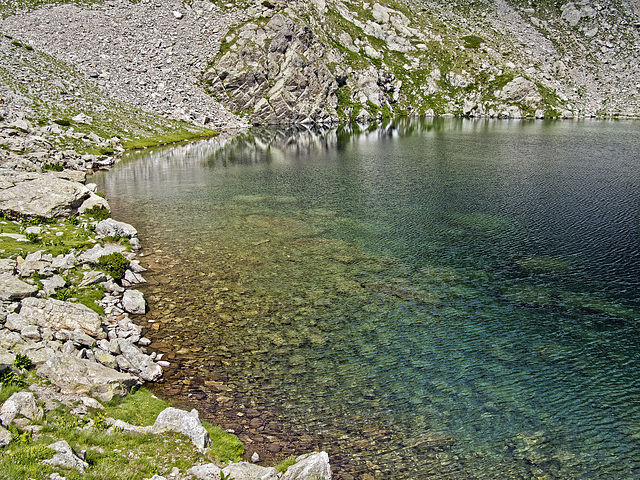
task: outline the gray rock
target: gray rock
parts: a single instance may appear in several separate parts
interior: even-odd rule
[[[116,252],[123,253],[126,249],[126,247],[121,245],[108,245],[104,247],[98,244],[90,249],[82,253],[79,258],[80,261],[86,263],[97,263],[100,257]]]
[[[77,455],[66,441],[62,440],[47,446],[56,452],[52,458],[48,460],[45,460],[41,463],[54,466],[59,466],[65,468],[73,468],[83,472],[89,466],[84,459]]]
[[[15,271],[17,264],[16,260],[7,258],[4,258],[0,259],[0,274],[13,274]],[[0,292],[4,291],[3,290],[0,286]]]
[[[189,469],[186,473],[191,475],[199,479],[204,480],[221,480],[221,469],[216,465],[212,463],[208,464],[195,466]]]
[[[279,475],[277,471],[274,467],[263,467],[252,463],[244,462],[230,464],[221,470],[222,472],[229,477],[233,478],[236,480],[274,480],[278,479]]]
[[[76,265],[77,261],[75,254],[71,253],[65,255],[59,255],[52,260],[51,267],[58,271],[63,271],[72,268]]]
[[[197,410],[194,409],[190,412],[170,407],[161,412],[158,416],[153,426],[154,431],[159,432],[170,430],[183,434],[190,438],[193,443],[199,450],[204,451],[210,442],[209,435],[205,428],[202,425]]]
[[[128,290],[124,292],[122,299],[122,305],[124,310],[132,314],[144,314],[146,311],[146,304],[143,293],[139,291],[135,290]]]
[[[59,218],[68,217],[77,212],[77,208],[90,196],[90,192],[83,184],[57,178],[51,175],[42,175],[33,180],[19,183],[12,187],[0,191],[0,210],[19,217]]]
[[[162,367],[156,363],[154,363],[150,356],[141,352],[139,348],[132,343],[124,339],[118,339],[118,342],[121,353],[121,355],[129,366],[126,369],[138,375],[145,381],[158,381],[162,375]],[[117,358],[119,366],[122,361]]]
[[[107,281],[107,277],[105,273],[101,271],[91,271],[83,273],[83,278],[80,283],[79,286],[83,287],[93,285]]]
[[[107,418],[106,423],[115,428],[113,429],[119,429],[126,432],[135,433],[139,433],[143,434],[148,433],[153,433],[153,426],[139,426],[133,425],[118,419],[118,420],[111,418]]]
[[[42,408],[38,406],[34,394],[31,392],[17,392],[12,395],[2,406],[0,409],[0,421],[2,425],[7,426],[19,415],[32,420],[38,420],[42,418],[44,414],[44,412]]]
[[[100,317],[96,312],[81,304],[61,301],[49,298],[50,299],[25,298],[21,303],[22,307],[20,311],[20,315],[29,319],[32,324],[35,324],[42,328],[49,328],[55,332],[63,329],[72,330],[80,329],[88,335],[98,339],[107,337],[102,328],[102,323]]]
[[[129,285],[133,285],[147,283],[145,279],[139,274],[132,272],[131,270],[127,270],[125,273],[124,281],[126,281]]]
[[[315,452],[297,457],[295,464],[289,467],[280,480],[305,480],[313,478],[319,480],[329,480],[332,478],[328,454],[325,452]]]
[[[92,192],[90,196],[86,199],[78,209],[78,213],[81,214],[90,209],[97,207],[102,207],[106,209],[110,212],[111,210],[107,200],[100,196]]]
[[[35,324],[35,320],[31,318],[23,316],[19,314],[9,314],[6,319],[5,324],[5,328],[13,331],[20,332],[24,328]]]
[[[2,448],[8,445],[12,440],[12,436],[10,432],[4,428],[0,426],[0,448]]]
[[[39,341],[41,338],[40,330],[37,326],[33,325],[29,325],[24,327],[24,328],[20,330],[20,335],[25,339],[36,341]]]
[[[5,301],[19,300],[36,294],[38,290],[34,285],[31,285],[24,282],[17,277],[9,273],[0,273],[0,300]]]
[[[48,279],[40,280],[43,287],[43,292],[45,296],[50,296],[55,295],[57,289],[65,287],[66,283],[64,279],[59,275],[54,275]]]
[[[137,230],[129,224],[117,221],[111,218],[109,218],[99,222],[96,226],[96,232],[99,236],[106,237],[119,236],[127,238],[132,238],[137,237]]]
[[[115,356],[112,355],[112,354],[101,349],[96,349],[92,351],[94,356],[97,362],[110,368],[116,369],[118,367],[118,363]]]
[[[115,396],[124,396],[129,392],[130,388],[138,383],[137,379],[131,375],[123,373],[91,361],[80,359],[73,355],[60,353],[37,368],[38,375],[46,378],[61,389],[63,393],[78,393],[91,396],[101,401],[109,401]]]

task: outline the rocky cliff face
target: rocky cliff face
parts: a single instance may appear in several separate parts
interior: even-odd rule
[[[640,116],[640,0],[372,0],[368,3],[344,0],[245,0],[237,2],[198,0],[185,3],[118,0],[90,2],[87,6],[60,0],[55,5],[20,13],[0,4],[0,30],[14,42],[21,42],[67,62],[79,71],[105,95],[165,117],[203,125],[243,128],[245,119],[253,123],[329,123],[345,120],[365,121],[399,115],[457,115],[507,117]],[[12,73],[7,71],[2,82],[16,93],[22,86],[15,86]],[[46,89],[42,82],[26,81],[25,85]],[[2,98],[13,98],[11,91]]]
[[[359,3],[339,0],[296,1],[276,3],[269,0],[249,6],[246,11],[249,20],[229,30],[217,56],[203,76],[207,90],[216,98],[255,123],[325,122],[348,119],[367,120],[395,115],[432,115],[445,114],[512,117],[552,117],[638,115],[640,107],[638,68],[639,58],[640,1],[623,0],[567,2],[500,0],[443,2],[403,0]]]

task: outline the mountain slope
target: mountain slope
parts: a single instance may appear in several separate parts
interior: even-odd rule
[[[384,116],[448,114],[514,117],[527,116],[591,116],[638,115],[640,107],[638,68],[639,61],[638,3],[621,0],[561,4],[549,1],[491,0],[458,2],[389,0],[368,3],[328,0],[280,2],[270,0],[245,6],[249,19],[230,30],[217,56],[203,76],[209,92],[238,113],[243,113],[256,123],[270,123],[343,120],[348,118],[362,120]]]

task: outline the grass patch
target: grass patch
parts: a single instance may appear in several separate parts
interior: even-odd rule
[[[280,473],[282,473],[286,472],[289,467],[296,463],[296,458],[298,458],[294,455],[292,455],[286,458],[275,466],[276,470]]]
[[[128,150],[143,149],[166,144],[182,142],[184,141],[212,137],[220,134],[214,130],[204,129],[195,132],[189,131],[185,131],[165,134],[163,135],[155,136],[123,141],[123,147]]]

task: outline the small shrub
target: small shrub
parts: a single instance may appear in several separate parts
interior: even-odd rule
[[[8,368],[0,372],[0,384],[4,387],[10,387],[12,386],[22,388],[26,388],[27,384],[24,378],[9,368]]]
[[[108,209],[100,205],[97,205],[85,211],[86,215],[98,221],[104,220],[111,217],[111,215]]]
[[[70,288],[61,288],[57,290],[55,294],[52,298],[62,301],[66,301],[75,296],[76,292],[74,288]]]
[[[61,126],[69,126],[71,125],[71,121],[69,119],[63,118],[61,119],[54,119],[53,122]]]
[[[119,252],[115,252],[111,254],[101,256],[98,261],[97,266],[99,268],[109,275],[111,275],[114,279],[118,281],[124,278],[125,273],[131,263]]]
[[[282,473],[286,472],[289,467],[296,463],[296,458],[298,458],[294,455],[291,455],[276,465],[275,467],[278,472]]]
[[[76,226],[80,224],[80,219],[75,215],[71,216],[67,219],[67,220],[69,224]]]
[[[463,39],[465,43],[464,46],[466,48],[478,48],[484,43],[484,39],[475,35],[469,35],[462,37],[462,41]]]
[[[33,366],[33,364],[30,358],[26,355],[21,354],[17,354],[13,363],[14,366],[19,369],[30,370]]]
[[[53,163],[46,163],[42,165],[41,169],[43,173],[47,172],[48,171],[53,171],[60,172],[64,170],[64,168],[62,165]]]
[[[99,430],[103,431],[108,429],[109,425],[106,421],[106,417],[105,413],[101,411],[97,411],[95,414],[94,419],[94,427]]]
[[[27,232],[25,235],[28,241],[32,243],[39,243],[40,241],[39,235],[33,232]]]
[[[15,40],[11,42],[11,44],[17,47],[21,47],[23,46],[22,43],[16,40]]]

